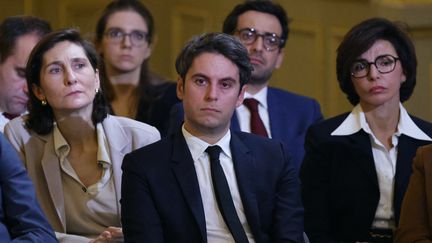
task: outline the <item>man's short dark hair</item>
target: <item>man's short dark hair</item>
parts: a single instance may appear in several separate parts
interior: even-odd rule
[[[35,34],[41,37],[47,33],[51,32],[50,24],[46,21],[37,17],[31,16],[12,16],[4,19],[4,21],[0,25],[0,63],[3,63],[15,50],[16,43],[18,38],[24,35],[31,34]]]
[[[233,34],[237,30],[238,18],[239,16],[248,11],[255,11],[269,14],[274,15],[278,19],[282,29],[281,40],[282,40],[280,48],[284,47],[288,38],[289,32],[289,20],[286,12],[283,7],[278,4],[274,3],[270,1],[246,1],[238,5],[231,11],[225,19],[223,25],[223,32],[227,34]]]
[[[31,53],[26,68],[26,74],[27,84],[30,90],[35,85],[39,87],[41,86],[40,74],[42,68],[44,55],[57,44],[64,41],[68,41],[82,47],[86,56],[94,70],[97,70],[99,63],[99,58],[97,53],[92,44],[88,41],[82,38],[78,30],[74,29],[64,29],[48,34],[40,40]],[[29,92],[29,117],[26,123],[27,126],[39,134],[47,134],[52,131],[54,123],[54,115],[50,104],[42,105],[40,100],[35,96],[33,92]],[[97,92],[93,102],[92,120],[95,125],[103,121],[107,117],[108,111],[107,103],[102,92]]]
[[[239,71],[240,85],[240,90],[250,79],[253,68],[250,62],[246,48],[235,38],[233,36],[222,33],[209,33],[192,38],[181,51],[176,60],[176,69],[179,76],[184,80],[188,71],[196,57],[203,53],[213,53],[222,55],[234,63],[237,67]]]
[[[359,103],[360,99],[354,88],[350,70],[352,65],[359,57],[362,54],[372,47],[375,42],[379,40],[389,41],[393,45],[403,69],[406,79],[401,85],[400,90],[400,101],[403,102],[409,99],[413,91],[416,84],[416,74],[417,62],[415,48],[411,40],[404,27],[401,23],[395,23],[383,18],[372,18],[361,22],[353,27],[345,36],[337,50],[337,58],[336,62],[337,70],[337,77],[341,90],[346,94],[348,99],[351,104],[355,105]]]

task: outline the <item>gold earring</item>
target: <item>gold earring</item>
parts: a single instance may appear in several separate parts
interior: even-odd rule
[[[99,92],[99,88],[96,88],[95,91],[96,94],[100,93]]]
[[[42,100],[41,103],[42,106],[46,106],[47,105],[47,101],[46,100]]]

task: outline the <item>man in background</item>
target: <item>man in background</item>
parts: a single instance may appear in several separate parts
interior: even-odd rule
[[[33,48],[42,36],[51,31],[49,23],[39,18],[30,16],[13,16],[5,19],[0,25],[0,130],[2,133],[6,123],[10,120],[24,113],[27,109],[28,93],[28,89],[25,77],[25,69],[28,58]]]

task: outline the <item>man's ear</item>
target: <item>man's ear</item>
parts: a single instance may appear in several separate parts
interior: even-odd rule
[[[184,88],[184,80],[179,76],[178,75],[177,84],[176,90],[177,96],[180,100],[183,100]]]
[[[236,104],[236,108],[240,106],[242,104],[243,104],[244,97],[245,91],[246,93],[247,84],[246,84],[241,88]]]
[[[277,69],[281,67],[283,62],[284,56],[284,50],[286,49],[282,48],[278,51],[278,55],[276,61],[275,68]]]

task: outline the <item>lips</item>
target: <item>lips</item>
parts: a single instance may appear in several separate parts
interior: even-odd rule
[[[66,97],[67,96],[71,96],[82,93],[81,91],[74,91],[67,93]]]
[[[16,97],[16,99],[17,103],[26,104],[27,104],[28,100],[28,98],[26,97]]]
[[[376,94],[384,92],[386,89],[385,87],[381,86],[376,86],[372,87],[370,90],[369,88],[369,93]]]
[[[218,109],[214,108],[201,108],[201,111],[208,112],[218,112],[216,113],[220,112]]]
[[[132,55],[124,54],[122,55],[120,55],[120,59],[123,60],[128,60],[126,61],[133,60],[133,56]]]
[[[250,59],[250,63],[253,64],[264,64],[264,62],[263,58],[258,57],[254,56],[251,56]]]

